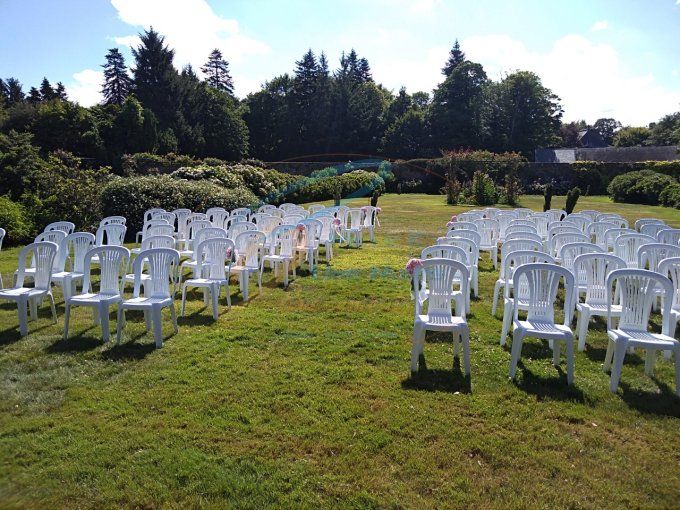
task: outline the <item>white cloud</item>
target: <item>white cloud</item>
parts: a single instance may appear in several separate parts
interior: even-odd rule
[[[632,75],[625,70],[615,49],[607,44],[595,44],[582,35],[567,35],[557,40],[552,47],[543,51],[531,51],[521,42],[503,34],[483,36],[473,36],[460,42],[469,59],[482,63],[490,78],[498,79],[505,73],[520,69],[534,71],[541,77],[543,83],[559,96],[565,111],[564,120],[584,119],[591,122],[600,117],[614,117],[625,124],[644,125],[656,120],[670,111],[675,111],[680,101],[680,90],[669,90],[659,85],[652,74]]]
[[[119,18],[124,22],[140,29],[145,29],[151,26],[165,37],[168,45],[175,50],[175,65],[180,68],[187,64],[191,64],[197,72],[206,61],[210,52],[216,48],[220,49],[227,60],[232,64],[239,64],[246,55],[266,54],[270,49],[265,43],[242,34],[236,20],[223,18],[215,13],[205,0],[111,0],[113,7],[117,10]],[[138,44],[138,37],[129,35],[113,38],[117,43],[123,45],[134,46]]]
[[[139,35],[129,35],[127,36],[117,36],[112,38],[118,45],[123,46],[128,46],[132,48],[135,48],[139,46],[141,41]]]
[[[73,75],[74,81],[70,83],[66,86],[67,93],[70,99],[76,101],[81,105],[87,107],[92,106],[98,103],[102,100],[101,91],[103,80],[103,72],[91,69],[85,69]]]
[[[604,20],[600,20],[602,21],[598,21],[591,27],[591,31],[595,32],[598,31],[602,31],[608,29],[609,27],[608,21]]]

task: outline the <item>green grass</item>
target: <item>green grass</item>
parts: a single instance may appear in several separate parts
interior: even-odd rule
[[[606,343],[603,321],[590,328],[587,350],[576,355],[575,386],[566,387],[565,365],[553,368],[546,343],[527,341],[515,383],[508,380],[509,350],[498,345],[501,320],[490,315],[492,286],[496,276],[486,255],[480,267],[480,299],[474,300],[469,321],[472,334],[472,377],[465,379],[453,357],[449,335],[428,335],[425,351],[426,368],[413,377],[408,373],[413,307],[403,266],[444,231],[448,216],[465,208],[444,206],[443,196],[389,195],[379,199],[383,211],[376,244],[365,243],[361,249],[339,249],[330,269],[323,264],[316,278],[304,271],[286,291],[267,274],[262,294],[252,287],[252,300],[245,305],[234,295],[235,306],[213,323],[198,294],[193,294],[178,335],[173,336],[167,315],[165,347],[156,351],[140,316],[131,313],[122,346],[103,345],[86,309],[74,310],[70,340],[62,341],[63,303],[57,290],[59,324],[52,325],[46,307],[25,338],[18,336],[16,308],[0,304],[0,507],[119,507],[347,508],[546,507],[677,507],[680,488],[680,399],[675,398],[672,363],[659,359],[654,378],[645,377],[640,356],[627,355],[618,394],[608,392],[609,378],[601,369]],[[651,215],[680,226],[679,210],[614,204],[600,197],[583,197],[578,208],[619,211],[630,220]],[[16,248],[0,252],[0,268],[7,284],[16,264]],[[539,210],[541,197],[524,197],[522,204]],[[563,197],[554,197],[553,206],[562,206]]]

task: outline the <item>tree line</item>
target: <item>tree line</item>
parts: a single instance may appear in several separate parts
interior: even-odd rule
[[[442,80],[431,94],[424,92],[407,93],[404,87],[395,94],[374,80],[369,62],[353,49],[343,54],[333,71],[324,53],[315,54],[310,48],[296,63],[293,73],[274,77],[241,101],[236,97],[228,63],[217,48],[209,55],[200,78],[190,65],[179,70],[173,65],[174,53],[157,31],[150,29],[140,34],[140,45],[132,51],[134,60],[130,68],[117,48],[108,50],[103,67],[102,103],[87,109],[69,100],[63,83],[51,84],[46,78],[26,94],[17,78],[0,79],[0,131],[29,132],[42,151],[67,150],[95,163],[120,168],[121,157],[128,152],[177,153],[236,161],[249,157],[267,160],[278,160],[308,155],[357,154],[383,155],[390,158],[438,157],[443,150],[482,149],[498,152],[515,151],[530,157],[535,148],[574,144],[574,132],[587,126],[583,123],[563,124],[560,100],[533,72],[521,71],[511,72],[498,81],[489,80],[481,64],[469,61],[456,40],[442,69]],[[653,138],[673,141],[680,133],[680,113],[658,122],[669,132],[661,137],[653,125],[643,143]],[[624,144],[626,131],[613,119],[600,119],[594,124],[605,136]]]

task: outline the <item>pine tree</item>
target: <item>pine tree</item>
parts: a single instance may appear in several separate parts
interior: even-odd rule
[[[42,97],[40,91],[35,87],[31,87],[29,91],[29,93],[27,97],[27,101],[34,104],[38,103],[42,101]]]
[[[56,94],[49,81],[45,76],[41,82],[40,89],[41,101],[48,101],[56,98]]]
[[[168,133],[167,129],[171,127],[175,121],[180,107],[179,74],[173,66],[174,51],[165,46],[164,38],[151,28],[140,35],[141,45],[132,51],[135,61],[135,66],[133,70],[133,89],[138,100],[155,114],[159,123],[159,132],[165,140],[175,137],[174,133]]]
[[[68,100],[68,98],[65,87],[62,82],[58,82],[54,90],[56,98],[57,98],[64,101]]]
[[[460,48],[458,40],[456,38],[454,45],[450,51],[448,59],[442,71],[443,74],[448,77],[453,71],[457,67],[461,64],[466,60],[464,52]]]
[[[6,91],[7,101],[9,105],[20,103],[24,101],[25,95],[22,89],[22,84],[15,78],[11,77],[6,80]]]
[[[127,72],[124,57],[116,47],[108,50],[106,57],[106,63],[102,65],[104,72],[104,83],[102,89],[105,104],[114,104],[121,105],[130,93],[132,85],[132,81]]]
[[[215,48],[211,53],[206,64],[200,69],[206,76],[206,83],[211,87],[226,92],[230,95],[233,95],[233,81],[230,75],[228,62],[224,59],[220,50]]]

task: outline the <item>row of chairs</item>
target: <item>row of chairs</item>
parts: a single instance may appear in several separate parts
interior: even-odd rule
[[[477,266],[467,252],[489,251],[495,266],[497,262],[497,248],[501,245],[501,268],[494,290],[493,311],[495,315],[499,290],[503,289],[504,309],[501,345],[512,323],[513,339],[510,374],[514,377],[524,337],[547,338],[553,349],[553,363],[559,363],[561,342],[566,344],[568,383],[573,382],[573,340],[577,335],[579,349],[584,349],[590,316],[606,315],[610,341],[605,366],[608,370],[615,358],[611,382],[612,392],[618,386],[623,356],[628,347],[644,347],[647,351],[646,373],[652,373],[656,350],[676,353],[676,374],[680,378],[680,344],[673,336],[680,313],[680,229],[671,229],[658,219],[643,219],[636,222],[634,231],[621,216],[588,211],[570,215],[558,210],[538,214],[526,209],[506,211],[491,209],[461,213],[449,223],[447,236],[437,239],[437,246],[424,248],[413,279],[416,308],[411,368],[417,370],[418,358],[423,349],[424,331],[429,329],[454,331],[454,353],[458,353],[458,342],[462,342],[466,374],[469,373],[469,333],[465,319],[469,294],[467,290]],[[554,304],[560,280],[565,290],[564,324],[554,324]],[[648,331],[649,310],[656,305],[661,297],[662,333],[656,334]],[[571,324],[575,310],[578,314],[576,334],[572,333]],[[526,312],[527,320],[519,320],[519,311]],[[427,301],[428,313],[422,312]],[[457,312],[452,313],[451,300]],[[605,222],[607,228],[599,228]]]

